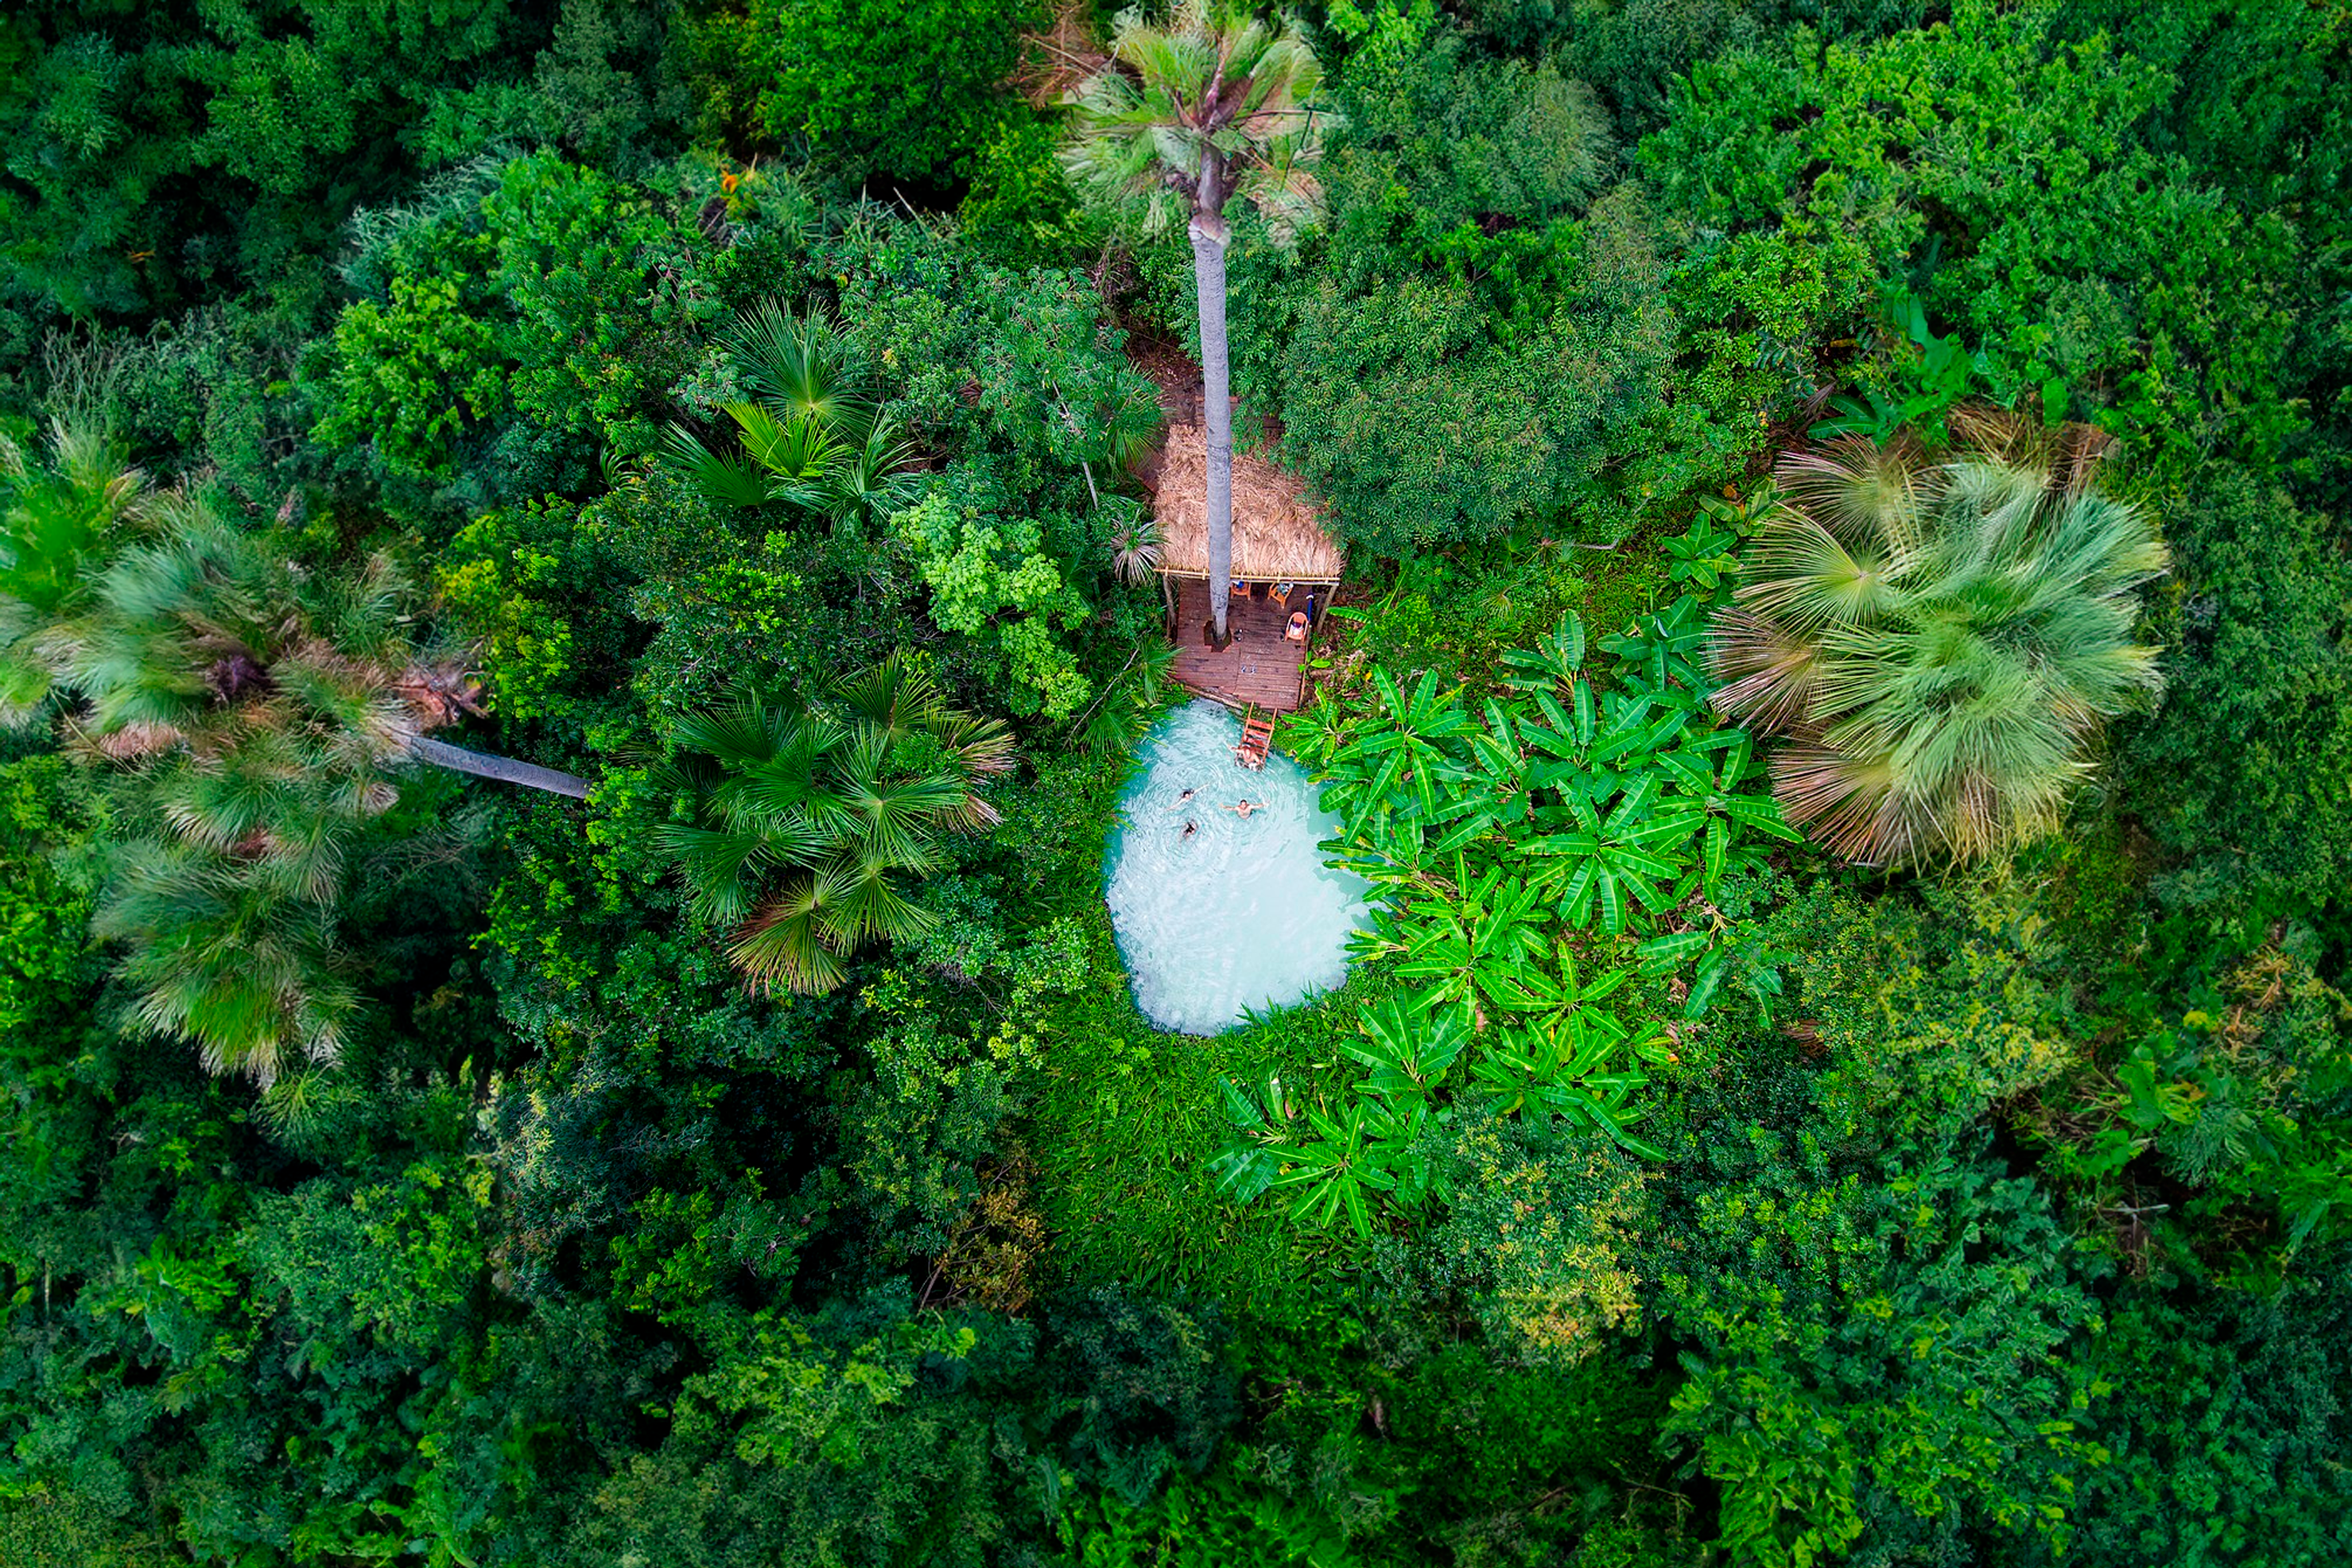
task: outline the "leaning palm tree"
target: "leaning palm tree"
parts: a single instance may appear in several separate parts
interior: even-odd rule
[[[691,820],[664,826],[657,846],[678,867],[698,918],[735,930],[729,956],[757,985],[814,994],[839,985],[845,960],[868,942],[901,940],[928,931],[936,918],[916,902],[901,879],[934,868],[941,832],[982,828],[999,820],[979,786],[1013,763],[1012,742],[1001,725],[950,707],[929,677],[901,654],[807,700],[770,701],[750,697],[685,721],[676,733],[681,754],[674,781],[692,801]]]
[[[1162,25],[1152,25],[1139,7],[1122,12],[1116,21],[1110,64],[1066,95],[1076,113],[1063,163],[1080,192],[1117,205],[1139,208],[1144,232],[1157,236],[1184,216],[1193,253],[1203,379],[1211,630],[1217,647],[1228,642],[1225,580],[1231,575],[1233,447],[1225,305],[1226,204],[1237,195],[1259,208],[1276,242],[1286,244],[1320,219],[1322,192],[1315,175],[1323,132],[1337,118],[1314,103],[1321,67],[1294,18],[1269,23],[1229,0],[1181,0]]]
[[[1767,517],[1744,553],[1735,604],[1716,616],[1709,649],[1718,710],[1787,739],[1771,762],[1774,788],[1790,820],[1838,855],[1885,866],[1968,860],[2022,841],[2052,827],[2069,791],[2088,774],[2087,749],[2103,724],[2160,689],[2156,648],[2137,641],[2137,588],[2168,569],[2168,554],[2141,510],[2088,489],[2089,468],[2072,437],[2040,438],[2004,418],[1964,416],[1954,422],[1960,445],[1940,458],[1907,435],[1880,447],[1855,436],[1783,458],[1777,470],[1786,502]]]
[[[297,571],[262,537],[231,526],[199,496],[145,493],[131,474],[73,458],[63,443],[53,472],[20,475],[6,501],[7,558],[0,573],[15,719],[58,704],[75,752],[107,766],[117,832],[94,929],[126,947],[122,968],[142,1022],[195,1041],[208,1066],[269,1080],[296,1058],[327,1061],[341,1050],[359,1005],[333,934],[352,858],[398,797],[399,777],[421,760],[580,795],[585,780],[431,742],[422,732],[469,705],[462,659],[415,643],[401,613],[407,587],[382,558],[346,570]],[[147,532],[133,543],[121,537],[126,518]]]

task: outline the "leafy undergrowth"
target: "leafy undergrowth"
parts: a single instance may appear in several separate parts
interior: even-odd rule
[[[1038,1153],[1037,1195],[1062,1271],[1072,1285],[1123,1280],[1215,1297],[1235,1310],[1264,1310],[1308,1287],[1306,1259],[1328,1255],[1339,1238],[1300,1232],[1273,1208],[1239,1208],[1216,1192],[1210,1163],[1232,1139],[1221,1080],[1258,1081],[1272,1072],[1315,1093],[1337,1089],[1353,1071],[1342,1052],[1364,1009],[1385,987],[1379,974],[1360,970],[1343,987],[1213,1037],[1158,1031],[1136,1010],[1104,916],[1097,948],[1109,957],[1095,983],[1053,1020],[1054,1047],[1041,1068],[1023,1137]]]

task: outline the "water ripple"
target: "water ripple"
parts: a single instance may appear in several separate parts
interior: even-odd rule
[[[1337,831],[1338,821],[1317,805],[1318,788],[1288,760],[1272,755],[1262,773],[1244,769],[1232,758],[1241,728],[1232,712],[1203,700],[1171,713],[1144,742],[1145,768],[1124,795],[1125,822],[1113,835],[1107,862],[1107,899],[1139,1010],[1160,1028],[1213,1034],[1240,1020],[1244,1009],[1292,1003],[1345,979],[1347,935],[1363,920],[1368,883],[1324,864],[1316,846]],[[1265,803],[1245,819],[1226,808],[1243,799]]]

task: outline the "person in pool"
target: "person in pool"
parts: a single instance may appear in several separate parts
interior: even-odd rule
[[[1196,792],[1193,788],[1188,787],[1181,792],[1177,800],[1168,810],[1171,812],[1182,809],[1184,805],[1193,799]]]
[[[1197,830],[1197,822],[1188,820],[1179,837],[1187,837],[1193,836]]]
[[[1265,803],[1243,799],[1236,804],[1223,808],[1234,812],[1245,820],[1254,811],[1265,808]]]

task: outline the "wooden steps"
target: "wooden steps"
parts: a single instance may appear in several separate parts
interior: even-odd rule
[[[1270,748],[1274,724],[1272,715],[1259,715],[1254,706],[1244,710],[1242,741],[1234,749],[1234,754],[1240,765],[1255,770],[1263,769]]]

